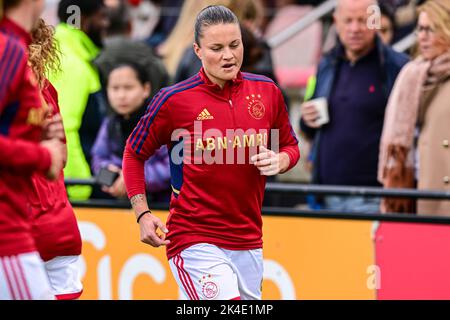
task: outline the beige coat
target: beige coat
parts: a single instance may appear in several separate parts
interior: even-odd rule
[[[419,166],[418,189],[430,189],[444,191],[450,191],[450,89],[450,78],[439,87],[426,112],[424,124],[421,130],[418,142],[418,162]],[[423,215],[429,215],[450,216],[450,200],[435,201],[433,200],[419,200],[417,204],[417,213]]]

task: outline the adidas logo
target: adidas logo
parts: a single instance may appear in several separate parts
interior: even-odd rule
[[[211,120],[215,118],[209,113],[209,112],[205,107],[202,112],[198,115],[197,119],[198,121],[207,120]]]

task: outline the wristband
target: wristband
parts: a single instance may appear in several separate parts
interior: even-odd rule
[[[147,213],[151,213],[151,211],[149,210],[147,210],[143,212],[139,215],[137,219],[137,223],[139,224],[139,222],[143,215],[145,215]]]

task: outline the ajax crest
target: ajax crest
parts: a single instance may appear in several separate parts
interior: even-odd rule
[[[246,98],[248,102],[248,110],[251,116],[256,119],[259,120],[263,118],[265,114],[265,107],[261,100],[261,95],[259,94],[256,95],[254,94],[251,95],[246,97]]]
[[[203,276],[199,281],[202,285],[202,292],[205,298],[208,299],[213,299],[217,297],[219,293],[219,288],[217,284],[211,279],[211,275],[206,275],[208,276]]]

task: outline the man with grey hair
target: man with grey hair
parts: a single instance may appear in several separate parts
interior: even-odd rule
[[[323,57],[319,65],[316,84],[312,98],[326,98],[330,120],[326,124],[320,119],[316,103],[312,100],[302,104],[301,130],[314,141],[311,157],[313,164],[313,182],[318,184],[364,186],[380,186],[377,180],[377,170],[379,143],[384,120],[384,113],[389,95],[399,71],[408,60],[406,55],[396,52],[384,45],[377,35],[377,19],[376,0],[339,0],[334,16],[338,39],[337,45]],[[330,210],[347,211],[379,212],[379,198],[328,196],[324,198],[324,207]]]

